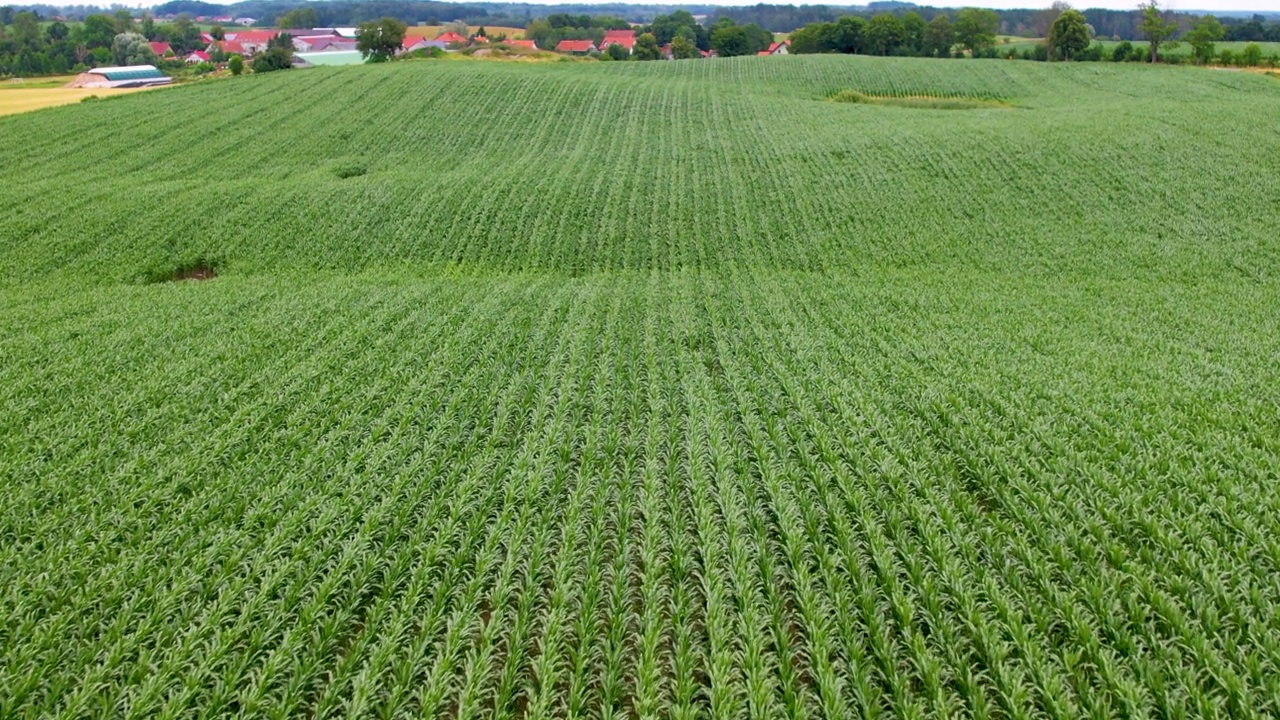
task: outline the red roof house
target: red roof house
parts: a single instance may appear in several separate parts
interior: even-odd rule
[[[610,30],[605,32],[604,38],[599,47],[603,50],[614,43],[622,46],[627,49],[629,53],[633,51],[636,41],[635,31],[631,30]]]
[[[524,48],[534,50],[538,49],[535,40],[510,40],[505,43],[512,47]]]
[[[250,54],[245,47],[238,42],[226,40],[211,43],[209,50],[218,50],[227,55],[238,54],[243,56]]]
[[[159,42],[151,42],[149,44],[154,54],[158,57],[162,58],[172,53],[171,47],[169,43]]]
[[[194,51],[183,59],[188,64],[197,64],[203,62],[210,62],[210,57],[205,51]]]
[[[450,31],[438,35],[435,40],[451,44],[457,43],[460,44],[464,44],[467,42],[467,38],[455,32]]]
[[[785,55],[789,54],[789,41],[784,41],[779,43],[777,42],[771,44],[768,50],[760,51],[756,54],[760,56],[781,55]]]
[[[579,53],[588,53],[597,50],[594,42],[590,40],[562,40],[557,44],[556,49],[558,52]]]

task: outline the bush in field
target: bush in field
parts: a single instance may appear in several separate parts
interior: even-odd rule
[[[1240,58],[1242,65],[1249,67],[1256,67],[1263,65],[1263,53],[1260,46],[1256,43],[1249,43],[1243,48]]]

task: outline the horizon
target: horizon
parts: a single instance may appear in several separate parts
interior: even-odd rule
[[[1165,10],[1194,14],[1217,13],[1259,13],[1280,14],[1280,7],[1272,0],[1184,0],[1160,3]],[[953,4],[916,2],[920,7],[953,8],[974,7],[998,10],[1011,10],[1020,9],[1037,10],[1047,8],[1052,4],[1052,0],[1039,3],[1020,2],[1016,0],[976,0]],[[1139,3],[1129,0],[1103,0],[1086,3],[1070,3],[1078,10],[1100,9],[1119,11],[1136,9]],[[574,4],[590,5],[667,5],[673,8],[687,7],[677,3],[652,3],[619,1],[610,3],[568,3],[557,0],[524,0],[523,4],[546,6]],[[724,0],[714,3],[690,3],[695,4],[709,4],[722,7],[751,7],[761,3],[756,0]],[[126,3],[112,3],[124,7],[145,9],[164,4],[167,0],[152,2]],[[866,7],[867,3],[803,3],[804,5],[821,4],[831,7]],[[802,3],[765,3],[768,4],[802,6]],[[468,4],[463,0],[442,0],[456,4]],[[237,2],[221,2],[216,4],[231,6]],[[48,3],[56,7],[67,7],[71,6]],[[324,2],[328,0],[306,0],[312,2]]]
[[[1280,15],[1280,8],[1276,8],[1273,0],[1177,0],[1161,3],[1162,8],[1178,13],[1206,14],[1211,13],[1260,13]],[[1028,3],[1018,0],[976,0],[971,3],[913,3],[924,8],[953,9],[968,8],[984,8],[994,10],[1040,10],[1052,5],[1052,0],[1041,3]],[[715,3],[692,3],[684,5],[676,3],[644,3],[621,0],[616,3],[566,3],[560,0],[521,0],[524,5],[643,5],[647,6],[666,5],[672,8],[694,5],[712,5],[724,8],[749,8],[760,3],[755,0],[722,0]],[[1070,3],[1073,8],[1080,10],[1134,10],[1138,8],[1137,0],[1102,0],[1089,3]],[[817,4],[826,5],[830,8],[865,8],[872,0],[865,3],[766,3],[770,5],[786,5],[799,6]],[[109,5],[135,9],[146,9],[165,4],[167,0],[157,0],[150,3],[114,3]],[[466,0],[441,0],[451,4],[466,5]],[[331,0],[302,0],[311,3],[324,3]],[[58,8],[67,8],[72,5],[49,4]],[[227,6],[239,4],[233,3],[213,3]]]

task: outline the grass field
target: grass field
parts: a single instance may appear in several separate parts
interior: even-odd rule
[[[1167,67],[813,56],[660,63],[403,63],[251,76],[0,120],[0,488],[0,717],[1099,717],[1276,717],[1280,706],[1280,174],[1280,84],[1262,75]],[[870,96],[997,100],[1003,107],[948,111],[827,100],[844,89]],[[206,280],[158,281],[203,266]]]

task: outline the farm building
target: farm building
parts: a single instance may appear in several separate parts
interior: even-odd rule
[[[357,43],[337,36],[324,36],[320,37],[295,37],[292,42],[296,51],[301,52],[321,52],[352,51],[357,49]]]
[[[350,51],[332,51],[301,53],[294,53],[294,67],[330,66],[353,65],[363,63],[366,58],[358,51],[352,50]]]
[[[210,62],[210,55],[206,52],[196,50],[198,51],[194,51],[184,58],[185,64],[196,64],[204,62]]]
[[[762,56],[781,55],[785,55],[789,54],[789,42],[787,41],[772,43],[767,50],[758,51],[757,55]]]
[[[429,40],[422,37],[412,36],[406,37],[402,44],[401,53],[406,53],[433,48],[438,48],[446,51],[449,43],[437,40]]]
[[[450,31],[442,33],[435,38],[438,41],[450,44],[463,44],[467,43],[467,38],[455,32]]]
[[[604,37],[599,47],[601,51],[614,44],[620,45],[626,49],[629,54],[633,52],[636,41],[636,36],[634,30],[610,30],[605,32]]]
[[[509,40],[505,43],[512,47],[534,50],[538,50],[535,40]]]
[[[210,44],[207,51],[211,53],[216,50],[221,52],[228,56],[234,54],[244,56],[248,56],[252,54],[248,49],[240,43],[235,41],[225,40],[223,41],[216,41]]]
[[[557,44],[556,49],[559,52],[565,52],[575,54],[584,54],[589,53],[597,49],[594,43],[590,40],[562,40]]]
[[[76,76],[69,87],[98,88],[131,88],[146,87],[171,84],[172,79],[152,65],[138,65],[136,66],[112,67],[90,69]]]
[[[161,42],[150,42],[149,45],[156,56],[160,58],[163,58],[172,53],[171,47],[169,43]]]

